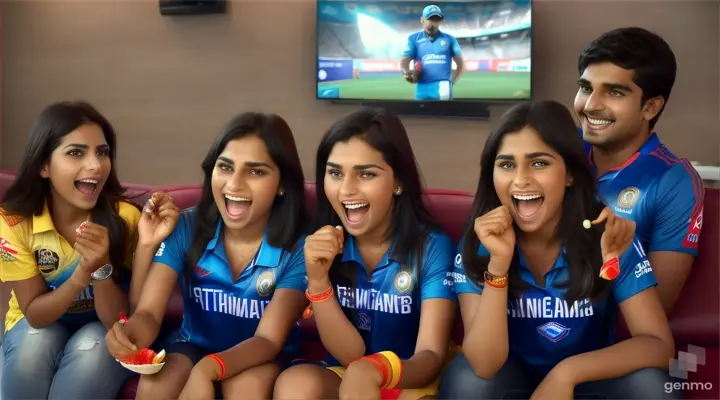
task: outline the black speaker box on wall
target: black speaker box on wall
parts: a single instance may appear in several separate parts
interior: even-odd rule
[[[159,0],[160,14],[165,16],[174,15],[188,15],[211,14],[221,14],[226,12],[227,6],[227,0]]]

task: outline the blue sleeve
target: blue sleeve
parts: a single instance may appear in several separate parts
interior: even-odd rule
[[[152,261],[154,263],[160,263],[166,265],[171,268],[180,275],[183,272],[185,256],[191,241],[189,235],[191,231],[190,224],[189,212],[182,212],[180,217],[173,231],[160,245]]]
[[[693,167],[686,161],[675,163],[662,177],[655,192],[652,236],[648,252],[661,251],[668,251],[688,253],[697,256],[699,239],[703,218],[704,187],[701,179]]]
[[[619,258],[620,268],[620,272],[613,285],[613,294],[618,304],[650,287],[657,285],[657,282],[644,249],[637,237],[635,237],[632,244],[626,252]]]
[[[461,240],[457,248],[457,253],[455,257],[453,273],[454,285],[455,292],[458,294],[468,293],[475,294],[482,294],[482,289],[477,284],[467,277],[464,267],[462,257],[462,248],[464,240]],[[485,247],[480,243],[477,255],[480,256],[489,256],[489,253]]]
[[[412,34],[408,36],[406,44],[402,53],[403,58],[407,57],[413,59],[415,59],[416,55],[415,38],[415,34]]]
[[[451,39],[451,47],[450,45],[451,53],[451,57],[461,56],[463,53],[461,48],[456,38],[453,36]]]
[[[304,255],[303,241],[298,242],[294,251],[289,256],[282,269],[282,274],[279,278],[275,288],[279,289],[292,289],[304,292],[307,286],[306,275],[306,269]]]
[[[451,239],[446,234],[432,234],[426,247],[423,257],[421,292],[421,300],[433,298],[440,298],[449,299],[454,301],[457,299],[456,294],[453,289],[452,270],[452,265],[454,253],[454,246]]]

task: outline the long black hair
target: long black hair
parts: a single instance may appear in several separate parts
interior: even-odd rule
[[[400,119],[396,116],[383,110],[361,109],[337,121],[323,137],[318,147],[316,158],[317,227],[342,225],[341,221],[326,196],[324,183],[328,158],[335,145],[340,142],[344,143],[355,137],[360,138],[382,154],[385,161],[392,169],[395,177],[402,187],[402,193],[396,196],[392,212],[392,221],[386,234],[385,239],[393,238],[393,254],[404,261],[412,270],[412,275],[418,279],[418,266],[422,266],[422,252],[430,233],[437,227],[424,203],[423,198],[421,178],[407,133]],[[331,280],[341,268],[334,265],[331,270]]]
[[[273,203],[267,229],[267,241],[271,246],[292,251],[300,237],[306,230],[308,221],[304,187],[304,177],[292,130],[284,119],[277,115],[247,112],[236,116],[227,124],[214,141],[202,163],[204,178],[201,195],[197,208],[195,223],[195,231],[191,246],[187,256],[187,271],[191,272],[204,252],[208,243],[213,237],[221,218],[220,212],[214,199],[211,186],[213,171],[218,158],[230,141],[254,135],[263,141],[270,157],[279,168],[280,176],[280,186],[284,191],[283,196],[276,196]]]
[[[40,175],[42,167],[48,163],[53,151],[60,145],[62,138],[85,124],[96,124],[101,128],[109,148],[111,167],[109,175],[99,194],[97,203],[91,211],[91,217],[94,222],[104,226],[108,229],[109,241],[109,252],[111,263],[116,267],[115,272],[125,270],[117,267],[132,262],[125,259],[128,231],[127,223],[119,214],[118,202],[122,200],[124,191],[116,173],[116,134],[109,121],[90,104],[82,101],[65,101],[51,104],[41,111],[35,120],[30,132],[23,161],[13,182],[7,190],[2,200],[2,208],[7,215],[14,215],[24,218],[30,218],[34,215],[41,215],[46,201],[52,203],[51,182]]]
[[[604,228],[599,225],[587,230],[583,226],[583,220],[596,218],[604,206],[597,198],[595,178],[572,115],[566,107],[555,101],[522,102],[506,112],[488,138],[481,156],[481,172],[473,205],[464,232],[464,242],[462,248],[462,259],[468,276],[480,286],[484,285],[484,273],[487,269],[489,258],[477,256],[479,241],[474,231],[474,222],[476,218],[501,205],[493,183],[493,174],[496,155],[504,137],[528,127],[536,131],[542,140],[562,157],[574,184],[566,188],[562,209],[562,215],[555,232],[565,249],[565,256],[569,265],[569,281],[558,286],[567,288],[565,300],[572,301],[588,298],[596,298],[605,294],[610,286],[607,281],[599,277],[599,270],[603,262],[600,246],[600,240]],[[528,286],[519,276],[517,251],[509,272],[511,290],[517,298]],[[516,227],[516,235],[523,235]]]

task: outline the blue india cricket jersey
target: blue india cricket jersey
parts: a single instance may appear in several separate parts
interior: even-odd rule
[[[214,237],[210,240],[186,284],[185,259],[193,238],[195,220],[197,210],[193,209],[183,211],[173,232],[161,245],[152,262],[164,264],[177,272],[185,290],[183,291],[184,313],[180,333],[183,339],[211,352],[224,351],[253,336],[265,309],[271,301],[274,289],[293,289],[303,292],[306,288],[306,274],[302,242],[298,242],[293,253],[269,245],[265,236],[257,254],[237,280],[233,281],[232,274],[221,235],[223,223],[219,223]],[[288,338],[284,351],[299,351],[299,329],[296,324]]]
[[[363,260],[352,236],[346,240],[342,257],[343,271],[347,273],[342,276],[333,275],[333,283],[339,303],[349,321],[355,325],[365,344],[366,354],[372,354],[382,351],[393,351],[402,359],[409,359],[414,353],[419,328],[421,304],[423,300],[437,298],[456,300],[456,295],[453,290],[452,265],[455,249],[451,239],[443,233],[434,232],[429,237],[423,252],[422,265],[412,265],[393,253],[392,247],[373,270],[369,277]],[[330,355],[325,361],[331,366],[337,366],[341,364]]]
[[[452,98],[452,57],[463,55],[462,51],[455,37],[439,30],[436,37],[431,39],[423,30],[410,35],[401,57],[408,57],[421,62],[422,70],[419,81],[416,85],[416,100],[448,100]]]
[[[647,141],[628,161],[598,177],[598,189],[602,201],[618,215],[636,221],[636,234],[648,252],[661,251],[682,252],[697,255],[699,238],[703,216],[704,186],[699,174],[687,160],[678,158],[662,144],[655,133]],[[592,146],[585,141],[585,147],[592,166]]]
[[[566,289],[558,289],[556,283],[566,282],[569,277],[569,268],[563,252],[545,277],[545,286],[535,284],[535,279],[518,247],[520,277],[532,286],[519,298],[510,297],[508,306],[509,353],[524,361],[535,372],[546,373],[567,357],[607,347],[614,343],[614,325],[620,303],[657,283],[642,245],[636,238],[631,246],[620,258],[620,274],[613,282],[612,294],[594,302],[586,299],[569,304],[563,298]],[[459,294],[469,293],[481,294],[482,290],[466,276],[461,254],[457,254],[454,267],[455,291]],[[477,255],[489,256],[487,249],[480,243]]]

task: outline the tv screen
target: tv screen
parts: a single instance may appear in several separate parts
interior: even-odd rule
[[[362,1],[317,0],[317,99],[421,101],[479,100],[521,100],[530,98],[531,84],[532,0],[477,1]],[[463,66],[461,75],[457,77],[459,63]]]

